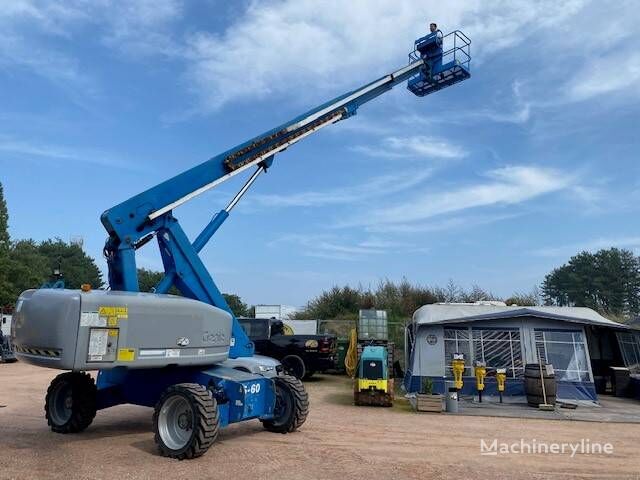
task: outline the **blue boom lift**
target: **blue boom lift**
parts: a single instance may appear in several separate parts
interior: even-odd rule
[[[272,166],[275,155],[318,130],[354,115],[359,107],[405,81],[409,90],[417,96],[425,96],[470,77],[470,40],[459,30],[444,36],[439,30],[417,40],[407,65],[362,87],[344,94],[170,179],[109,209],[102,214],[101,220],[109,235],[104,251],[108,263],[110,292],[139,292],[135,252],[155,238],[158,244],[164,266],[164,277],[157,286],[158,305],[168,297],[163,295],[174,285],[187,298],[197,300],[231,313],[230,309],[199,256],[201,250],[228,217],[230,212],[262,172]],[[179,459],[201,456],[214,441],[219,429],[230,423],[259,418],[268,430],[284,433],[294,431],[304,422],[308,409],[307,395],[301,383],[292,377],[281,375],[271,378],[230,369],[215,364],[204,366],[173,366],[165,368],[118,368],[100,369],[95,386],[89,376],[79,371],[63,373],[50,385],[46,407],[47,418],[54,431],[65,433],[81,431],[90,424],[97,410],[124,403],[155,407],[154,420],[155,438],[162,454]],[[177,207],[233,177],[249,170],[253,171],[244,185],[224,209],[220,210],[193,241],[188,238],[173,213]],[[254,353],[254,347],[237,320],[231,317],[231,336],[226,339],[230,358],[251,357]],[[116,320],[127,317],[126,306],[106,312]],[[98,321],[98,313],[83,312],[85,322]],[[40,353],[22,348],[23,357],[33,360]],[[132,360],[136,354],[133,350],[123,352],[122,360]],[[177,345],[182,346],[189,340],[180,338]]]

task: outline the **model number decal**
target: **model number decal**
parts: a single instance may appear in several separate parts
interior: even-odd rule
[[[261,384],[259,383],[254,383],[249,386],[245,386],[245,391],[252,394],[256,394],[260,392],[261,386]]]

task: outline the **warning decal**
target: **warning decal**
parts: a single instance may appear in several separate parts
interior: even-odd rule
[[[106,326],[107,323],[105,318],[101,318],[97,312],[81,312],[80,317],[80,326],[97,327],[101,327]]]
[[[126,362],[130,362],[135,360],[135,349],[127,348],[119,348],[118,351],[117,360],[119,361]]]
[[[123,320],[128,319],[128,307],[124,306],[100,306],[98,312],[99,318],[103,321],[106,326],[111,327],[117,327],[119,320]]]
[[[115,316],[119,319],[128,319],[128,306],[100,306],[99,309],[99,315],[109,317]]]

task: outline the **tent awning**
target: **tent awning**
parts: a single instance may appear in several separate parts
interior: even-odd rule
[[[413,316],[413,322],[418,325],[433,325],[453,323],[461,323],[522,317],[532,317],[563,321],[575,323],[593,325],[626,330],[631,329],[629,326],[607,319],[591,309],[583,307],[529,307],[481,304],[446,304],[441,303],[426,305],[416,310]]]

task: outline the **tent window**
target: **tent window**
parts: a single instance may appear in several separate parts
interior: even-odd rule
[[[474,360],[486,362],[486,366],[490,368],[506,368],[508,377],[511,378],[517,378],[522,376],[524,372],[524,368],[522,358],[522,348],[520,334],[519,330],[473,329]]]
[[[632,373],[640,373],[640,335],[629,332],[617,332],[616,334],[625,365],[625,366],[629,368]]]
[[[536,347],[539,355],[543,362],[552,364],[556,373],[557,380],[572,381],[590,381],[587,353],[582,332],[576,331],[560,331],[540,330],[536,329],[535,333]]]
[[[471,353],[469,329],[451,328],[444,328],[444,334],[445,364],[445,370],[447,375],[452,375],[451,364],[454,353],[462,353],[464,356],[466,367],[463,376],[472,376],[473,374],[470,364],[471,364]]]

